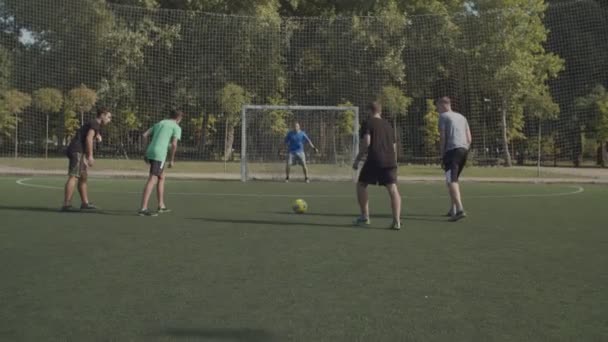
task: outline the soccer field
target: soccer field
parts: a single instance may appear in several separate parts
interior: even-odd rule
[[[64,178],[0,178],[0,341],[469,341],[604,341],[608,339],[608,187],[599,185],[463,184],[465,204],[470,217],[456,223],[446,222],[447,200],[442,183],[420,183],[399,185],[404,198],[404,229],[398,232],[384,229],[391,223],[386,192],[381,188],[371,190],[372,227],[356,229],[349,224],[357,213],[353,183],[302,183],[178,181],[167,180],[167,204],[174,212],[155,217],[136,217],[143,180],[91,179],[90,188],[92,200],[103,209],[95,213],[59,213]],[[306,215],[291,214],[290,203],[297,198],[306,199],[310,209]]]

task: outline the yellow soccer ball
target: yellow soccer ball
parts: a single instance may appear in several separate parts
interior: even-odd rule
[[[308,206],[306,202],[302,199],[299,199],[295,200],[292,206],[293,211],[297,214],[303,214],[308,211]]]

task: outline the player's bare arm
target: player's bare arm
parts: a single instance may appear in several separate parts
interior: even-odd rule
[[[442,129],[440,129],[440,156],[443,157],[445,152],[446,137],[445,136],[445,131],[442,127]]]
[[[91,129],[90,129],[87,134],[86,141],[86,145],[87,165],[90,167],[92,167],[94,163],[93,152],[93,142],[95,138],[96,134],[95,130]]]
[[[472,135],[470,129],[470,128],[467,123],[467,132],[466,130],[467,138],[467,142],[469,146],[469,149],[472,143]]]
[[[361,146],[358,154],[355,159],[353,166],[353,169],[357,170],[359,167],[360,162],[363,160],[367,153],[370,145],[371,145],[371,135],[366,133],[363,137]]]
[[[315,151],[316,152],[318,153],[319,151],[308,137],[306,135],[306,139],[308,143]]]
[[[173,166],[175,162],[175,157],[177,149],[178,141],[176,137],[175,136],[172,140],[171,145],[171,155],[170,153],[171,158],[169,164],[168,163],[169,168],[173,167]]]

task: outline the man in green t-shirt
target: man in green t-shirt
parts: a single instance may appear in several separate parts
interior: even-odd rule
[[[183,112],[178,110],[172,110],[169,119],[162,120],[146,131],[143,136],[145,142],[150,136],[152,137],[146,151],[145,160],[150,166],[150,173],[143,193],[141,207],[138,213],[141,216],[157,216],[158,213],[165,213],[170,211],[166,206],[164,202],[164,184],[165,180],[164,171],[167,154],[170,146],[170,160],[168,166],[170,169],[173,165],[177,148],[177,143],[181,138],[181,129],[179,124],[183,117]],[[158,212],[153,212],[148,209],[148,202],[155,185],[157,190],[158,206]]]

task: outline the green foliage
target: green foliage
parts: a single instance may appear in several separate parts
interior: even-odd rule
[[[142,124],[139,119],[136,112],[131,109],[127,109],[120,112],[120,121],[121,125],[129,131],[136,130],[142,127]]]
[[[579,116],[579,121],[594,132],[597,139],[604,141],[608,140],[608,92],[602,85],[598,85],[586,96],[577,98],[576,103],[577,112]]]
[[[33,104],[36,109],[43,113],[47,114],[51,114],[60,112],[63,106],[64,99],[62,94],[60,90],[53,88],[42,88],[33,92]]]
[[[0,135],[7,137],[11,137],[16,125],[17,119],[14,115],[10,113],[6,107],[6,103],[0,100]]]
[[[95,91],[83,84],[69,91],[66,100],[66,107],[78,113],[85,113],[91,111],[97,101],[97,95]]]
[[[205,120],[205,115],[204,113],[199,116],[191,118],[189,122],[193,136],[190,138],[195,141],[198,146],[203,140],[203,135],[207,136],[205,137],[206,144],[210,144],[217,132],[217,128],[218,120],[216,116],[211,114],[207,115],[207,122],[204,128],[203,124]]]
[[[227,83],[217,94],[217,102],[226,119],[225,119],[228,124],[235,125],[239,122],[241,118],[240,114],[243,105],[250,103],[251,99],[251,95],[245,91],[245,89],[237,84],[233,83]]]
[[[532,93],[525,96],[524,100],[524,104],[527,111],[533,118],[537,118],[543,120],[555,119],[558,117],[560,109],[558,104],[554,102],[550,95],[546,91],[541,93]]]
[[[439,125],[439,114],[437,111],[433,100],[427,98],[426,105],[427,111],[424,117],[424,125],[423,129],[424,133],[424,143],[425,149],[427,154],[433,156],[438,155],[440,138]]]
[[[69,109],[64,112],[64,129],[63,133],[64,135],[64,139],[68,140],[74,136],[80,127],[80,121],[75,111]]]
[[[2,96],[2,100],[7,111],[12,114],[16,115],[21,113],[32,104],[32,99],[30,95],[14,89],[5,92]]]
[[[292,116],[292,112],[285,110],[269,110],[265,112],[262,121],[263,127],[268,127],[271,133],[276,136],[281,137],[285,136],[289,130],[288,121]],[[268,100],[269,104],[274,105],[282,105],[287,104],[285,100],[278,96],[274,97],[270,97]]]
[[[13,65],[11,55],[9,51],[5,47],[0,45],[0,91],[6,91],[10,86],[10,82],[12,74]]]
[[[344,134],[344,135],[352,133],[354,128],[354,124],[355,112],[352,110],[341,111],[338,115],[338,120],[337,125],[339,134]],[[349,107],[353,106],[352,102],[346,101],[337,105],[343,107]]]
[[[402,90],[397,87],[393,86],[384,86],[380,95],[380,100],[382,104],[384,111],[393,115],[397,117],[405,117],[408,108],[413,100],[404,94]]]

